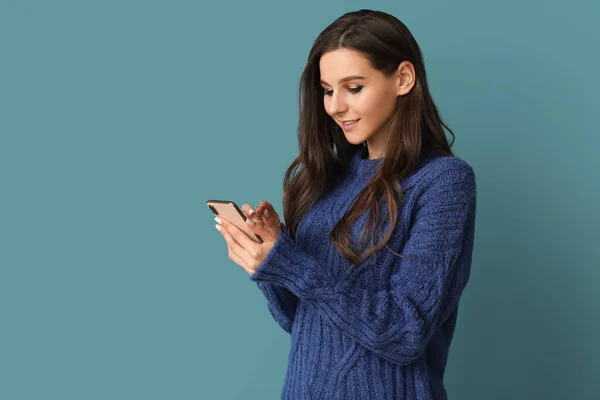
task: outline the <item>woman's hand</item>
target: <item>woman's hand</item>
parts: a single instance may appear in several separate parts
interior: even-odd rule
[[[217,228],[226,240],[228,248],[229,258],[243,268],[251,276],[260,265],[261,265],[277,239],[281,229],[279,216],[270,203],[261,200],[258,206],[254,209],[248,204],[242,204],[242,210],[247,218],[246,222],[250,230],[258,235],[263,239],[263,243],[259,244],[247,237],[245,233],[224,218],[220,217],[215,218],[218,224]]]

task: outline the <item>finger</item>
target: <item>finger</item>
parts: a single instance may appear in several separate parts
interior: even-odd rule
[[[248,271],[251,271],[248,264],[244,261],[249,255],[247,251],[243,247],[233,236],[228,229],[221,224],[217,224],[218,229],[226,240],[230,259],[237,263],[241,266]],[[234,226],[233,224],[229,223],[230,226]]]
[[[262,215],[266,225],[270,227],[278,227],[280,224],[279,216],[278,215],[271,203],[266,201],[262,200],[260,202],[260,206],[263,211]]]
[[[229,258],[234,262],[243,268],[248,274],[252,274],[253,272],[252,270],[244,260],[236,254],[230,250],[229,254]]]
[[[218,219],[222,222],[217,221],[216,228],[221,234],[224,238],[227,244],[229,250],[238,248],[236,247],[241,247],[239,243],[237,241],[222,224],[222,223],[224,219],[221,217]]]
[[[262,218],[255,218],[252,224],[248,224],[250,230],[254,233],[258,235],[265,241],[271,242],[275,242],[278,238],[278,234],[281,229],[277,229],[271,226],[268,226],[264,223]],[[247,220],[247,222],[251,220]]]
[[[271,232],[272,228],[265,225],[264,218],[257,215],[262,213],[260,206],[257,206],[254,211],[256,211],[251,215],[254,217],[246,219],[246,224],[248,225],[250,230],[254,233],[260,236],[265,240],[272,241],[277,239],[275,232]],[[249,214],[252,207],[248,204],[242,204],[242,210],[245,214]]]
[[[254,210],[250,205],[248,205],[244,204],[242,209],[246,208],[248,214],[251,214],[251,218],[254,223],[262,224],[264,223],[263,218],[263,210],[260,206],[260,205],[255,206]],[[251,225],[253,224],[248,224]]]
[[[241,230],[236,226],[230,222],[226,219],[222,217],[218,219],[221,221],[221,231],[226,230],[225,234],[229,235],[234,239],[238,246],[251,256],[254,257],[257,252],[256,246],[259,245],[251,239]],[[237,254],[243,257],[243,254],[240,254],[240,250],[235,249]]]
[[[246,222],[249,227],[251,227],[257,224],[257,223],[260,225],[264,225],[264,222],[260,219],[256,218],[256,214],[255,211],[250,204],[246,203],[245,202],[242,206],[242,211],[246,217]]]
[[[260,199],[259,204],[263,209],[273,209],[273,208],[272,204],[266,201]]]
[[[258,227],[258,229],[252,231],[267,240],[276,240],[279,232],[281,231],[281,225],[279,217],[277,213],[269,202],[261,200],[255,210],[253,221]]]
[[[260,205],[257,205],[255,209],[255,213],[256,217],[260,218],[264,218],[265,217],[264,213],[268,210],[263,206],[259,204]],[[270,213],[267,214],[267,215],[268,216]]]
[[[278,238],[274,231],[263,222],[261,218],[255,218],[251,225],[248,222],[252,220],[248,219],[247,221],[250,230],[254,233],[260,236],[263,240],[270,241],[274,241]]]
[[[262,217],[260,216],[261,212],[259,207],[252,209],[251,205],[244,204],[242,207],[244,212],[246,209],[245,213],[249,213],[251,209],[253,212],[251,217],[247,218],[246,223],[254,233],[258,233],[260,236],[260,232],[256,229],[261,230],[265,225]]]
[[[260,202],[260,206],[263,211],[263,213],[264,217],[268,218],[275,214],[276,214],[274,208],[271,203],[267,202],[268,201],[261,200]]]
[[[260,209],[260,214],[259,214],[261,217],[268,218],[270,213],[269,212],[269,208],[270,204],[267,202],[263,200],[258,201],[258,205]]]
[[[251,218],[254,214],[254,210],[250,204],[246,203],[244,203],[241,208],[245,216]]]
[[[255,213],[253,214],[256,215],[257,217],[261,217],[263,212],[263,210],[260,206],[260,204],[259,204],[254,207],[254,209]]]

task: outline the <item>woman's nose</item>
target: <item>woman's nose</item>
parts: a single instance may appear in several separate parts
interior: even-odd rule
[[[334,115],[337,114],[342,113],[346,110],[347,106],[342,96],[338,96],[334,94],[331,98],[328,109],[330,115]]]

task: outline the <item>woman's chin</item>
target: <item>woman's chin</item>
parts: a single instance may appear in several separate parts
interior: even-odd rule
[[[348,142],[354,145],[358,145],[363,143],[365,140],[362,136],[353,134],[351,132],[349,133],[345,133],[345,136]]]

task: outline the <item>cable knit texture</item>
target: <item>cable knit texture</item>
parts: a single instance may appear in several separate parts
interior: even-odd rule
[[[347,262],[328,239],[330,231],[372,177],[381,160],[368,160],[366,148],[361,148],[354,156],[347,172],[301,219],[295,241],[288,236],[285,226],[265,260],[250,277],[266,297],[269,311],[282,329],[291,334],[291,346],[281,399],[401,399],[405,400],[447,399],[443,378],[449,350],[457,319],[459,300],[469,278],[473,247],[476,203],[475,174],[469,164],[458,158],[424,153],[413,173],[401,183],[405,198],[400,207],[393,235],[387,244],[399,257],[384,247],[351,271]],[[357,245],[368,217],[365,213],[352,227],[351,235]],[[388,210],[381,199],[380,210]],[[389,222],[383,226],[385,235],[389,228]]]

